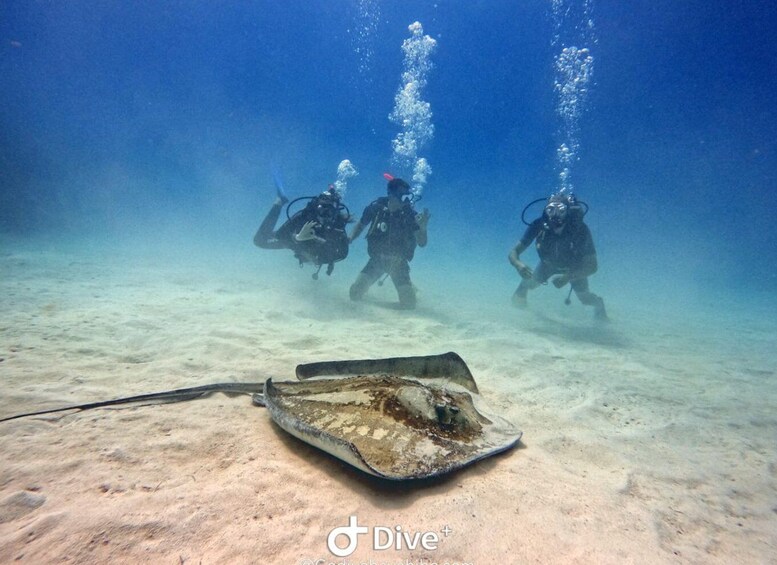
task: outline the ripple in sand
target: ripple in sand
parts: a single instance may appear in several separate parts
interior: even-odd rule
[[[44,495],[26,491],[20,491],[5,498],[0,504],[0,524],[10,522],[28,514],[41,506],[45,503],[46,499]]]

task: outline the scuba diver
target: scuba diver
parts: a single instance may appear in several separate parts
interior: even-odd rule
[[[570,192],[558,192],[547,199],[542,216],[529,224],[524,218],[527,208],[545,198],[533,201],[524,208],[521,219],[529,226],[520,240],[510,252],[508,257],[509,261],[523,279],[513,295],[513,303],[520,308],[527,305],[527,293],[541,284],[547,284],[548,279],[556,275],[551,281],[557,289],[570,284],[570,295],[573,290],[582,304],[594,307],[594,315],[597,320],[608,320],[603,299],[589,290],[588,277],[598,271],[597,258],[591,233],[583,218],[588,209],[587,205],[579,200]],[[534,271],[520,260],[520,255],[535,241],[540,262]],[[564,302],[570,304],[569,295]]]
[[[253,241],[256,246],[265,249],[291,249],[301,266],[306,263],[313,263],[318,268],[312,277],[318,280],[318,273],[323,265],[327,265],[326,275],[331,275],[335,263],[348,257],[349,242],[345,229],[351,215],[333,184],[318,196],[300,197],[289,203],[279,176],[276,172],[274,178],[277,194],[274,203],[255,234]],[[286,213],[287,219],[278,230],[274,230],[283,206],[288,203]],[[305,207],[291,215],[290,211],[293,205],[304,200],[309,200]]]
[[[353,242],[367,226],[367,239],[369,260],[350,288],[350,299],[356,301],[360,300],[371,286],[382,276],[390,276],[398,294],[400,309],[413,309],[416,305],[416,292],[411,282],[409,262],[413,259],[416,246],[423,247],[427,244],[427,226],[430,216],[428,209],[424,209],[423,213],[417,213],[413,207],[413,197],[409,184],[403,180],[384,173],[384,177],[387,181],[387,196],[378,198],[366,207],[359,221],[354,227],[348,241]]]

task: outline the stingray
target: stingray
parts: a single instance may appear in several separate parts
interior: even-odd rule
[[[466,364],[457,354],[452,352],[440,355],[323,362],[298,365],[296,371],[297,381],[280,381],[270,378],[264,383],[222,383],[52,409],[1,418],[1,422],[23,417],[72,410],[82,410],[122,404],[176,402],[202,397],[214,392],[251,394],[255,405],[266,406],[274,423],[288,433],[371,475],[392,480],[420,479],[444,474],[514,447],[520,440],[522,433],[485,403]]]

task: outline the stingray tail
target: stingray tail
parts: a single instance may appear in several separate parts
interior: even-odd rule
[[[50,409],[19,414],[0,419],[0,423],[25,417],[42,415],[73,410],[86,410],[117,405],[141,403],[148,404],[156,404],[180,402],[196,399],[217,392],[229,394],[251,394],[254,405],[263,406],[263,391],[264,383],[219,383],[213,384],[140,395]]]

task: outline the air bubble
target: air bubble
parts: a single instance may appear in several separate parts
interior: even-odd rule
[[[415,22],[408,27],[412,36],[403,42],[404,62],[402,77],[402,83],[395,96],[395,105],[389,116],[390,120],[403,128],[392,141],[392,161],[400,168],[413,171],[413,192],[416,196],[420,195],[431,169],[426,159],[418,156],[419,151],[433,138],[434,128],[430,104],[421,98],[422,89],[426,86],[428,73],[434,67],[430,57],[436,47],[436,41],[429,36],[423,34],[423,28],[420,22]]]
[[[347,183],[349,179],[358,175],[358,172],[349,159],[344,159],[339,163],[337,170],[337,179],[334,184],[336,190],[341,198],[344,198],[347,187]]]
[[[574,43],[592,45],[596,43],[592,14],[593,10],[593,0],[552,0],[551,5],[555,27],[552,44],[555,48],[561,42],[562,46],[555,59],[555,78],[554,87],[557,97],[556,112],[561,122],[560,132],[561,142],[557,151],[557,164],[559,172],[559,192],[572,192],[572,168],[577,159],[580,133],[580,120],[587,107],[587,100],[593,78],[594,60],[588,47],[576,47]]]

